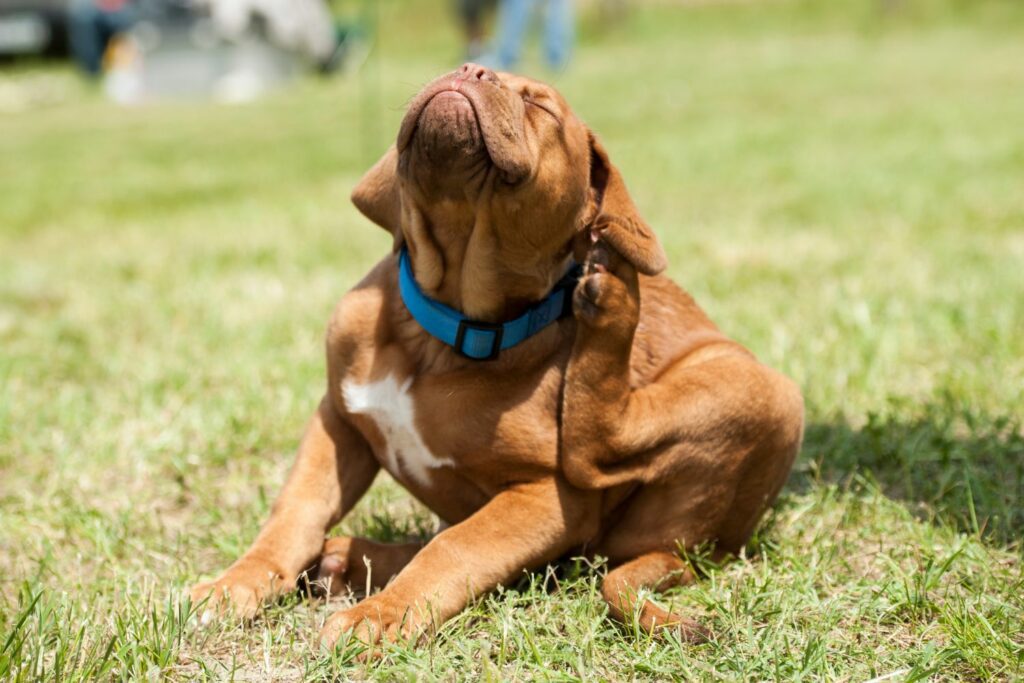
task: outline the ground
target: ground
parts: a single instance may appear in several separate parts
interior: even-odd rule
[[[602,18],[603,3],[583,4],[582,43],[570,71],[552,79],[603,138],[671,258],[671,272],[726,331],[800,383],[808,401],[806,444],[793,476],[741,561],[716,569],[697,555],[709,578],[668,598],[715,631],[712,643],[692,647],[609,623],[595,589],[604,567],[571,561],[531,575],[476,603],[423,647],[396,646],[370,667],[356,663],[354,645],[323,655],[314,644],[318,627],[336,606],[294,597],[272,607],[255,623],[198,627],[180,598],[184,587],[225,567],[251,540],[289,466],[303,424],[323,389],[323,332],[332,304],[389,248],[389,237],[357,215],[346,199],[354,182],[388,143],[407,100],[420,84],[456,63],[459,47],[444,4],[395,2],[378,5],[382,36],[361,72],[328,80],[311,79],[253,105],[226,107],[193,103],[120,110],[60,68],[28,66],[0,75],[0,679],[211,679],[848,680],[1010,680],[1024,677],[1024,577],[1020,539],[1024,525],[1024,8],[1008,0],[863,2],[641,3],[623,17]],[[340,530],[387,540],[430,532],[434,519],[384,476]]]

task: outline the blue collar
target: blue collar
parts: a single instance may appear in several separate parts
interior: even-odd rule
[[[461,356],[475,360],[491,360],[497,358],[500,351],[517,345],[572,312],[572,293],[583,270],[577,264],[561,279],[544,299],[531,306],[523,315],[504,323],[492,323],[470,320],[458,311],[426,296],[415,281],[407,249],[402,247],[399,258],[399,286],[402,299],[409,312],[422,328],[432,336],[450,346]]]

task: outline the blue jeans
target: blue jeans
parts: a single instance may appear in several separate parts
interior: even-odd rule
[[[512,68],[520,60],[524,38],[537,4],[537,0],[501,0],[498,15],[498,31],[496,61],[499,68],[504,69]],[[545,16],[543,41],[545,58],[551,68],[557,70],[564,68],[568,61],[573,40],[573,13],[571,0],[542,0]]]
[[[101,69],[103,56],[110,39],[115,35],[130,28],[137,18],[137,11],[133,4],[127,3],[118,11],[106,11],[97,6],[94,0],[73,0],[69,3],[68,14],[68,28],[70,49],[76,62],[89,75],[98,75]]]

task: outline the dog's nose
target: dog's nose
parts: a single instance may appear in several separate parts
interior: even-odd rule
[[[473,63],[465,63],[459,68],[457,73],[462,80],[473,81],[484,81],[494,83],[498,83],[498,77],[494,71],[486,67]]]

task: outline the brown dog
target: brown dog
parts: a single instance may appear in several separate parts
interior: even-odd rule
[[[192,598],[248,616],[273,595],[294,589],[299,575],[315,566],[336,585],[384,589],[330,617],[321,635],[328,644],[350,629],[367,641],[419,634],[460,612],[468,600],[570,552],[604,556],[612,566],[601,589],[614,618],[636,617],[647,630],[669,625],[691,640],[704,632],[694,621],[634,598],[640,588],[665,589],[694,579],[676,549],[712,542],[720,555],[739,551],[779,491],[799,450],[804,415],[798,387],[719,332],[688,295],[659,273],[667,263],[658,241],[637,210],[603,147],[552,87],[469,64],[429,84],[410,105],[394,147],[369,171],[352,195],[363,214],[390,231],[422,294],[477,322],[468,327],[486,331],[535,309],[576,260],[587,265],[571,299],[572,311],[487,361],[466,358],[415,319],[399,283],[400,257],[388,255],[338,305],[328,328],[326,393],[305,432],[294,468],[268,520],[249,550],[218,579],[193,587]],[[450,526],[426,544],[386,545],[359,538],[323,538],[367,490],[381,466]],[[484,356],[498,351],[501,339],[474,332],[486,340]]]

